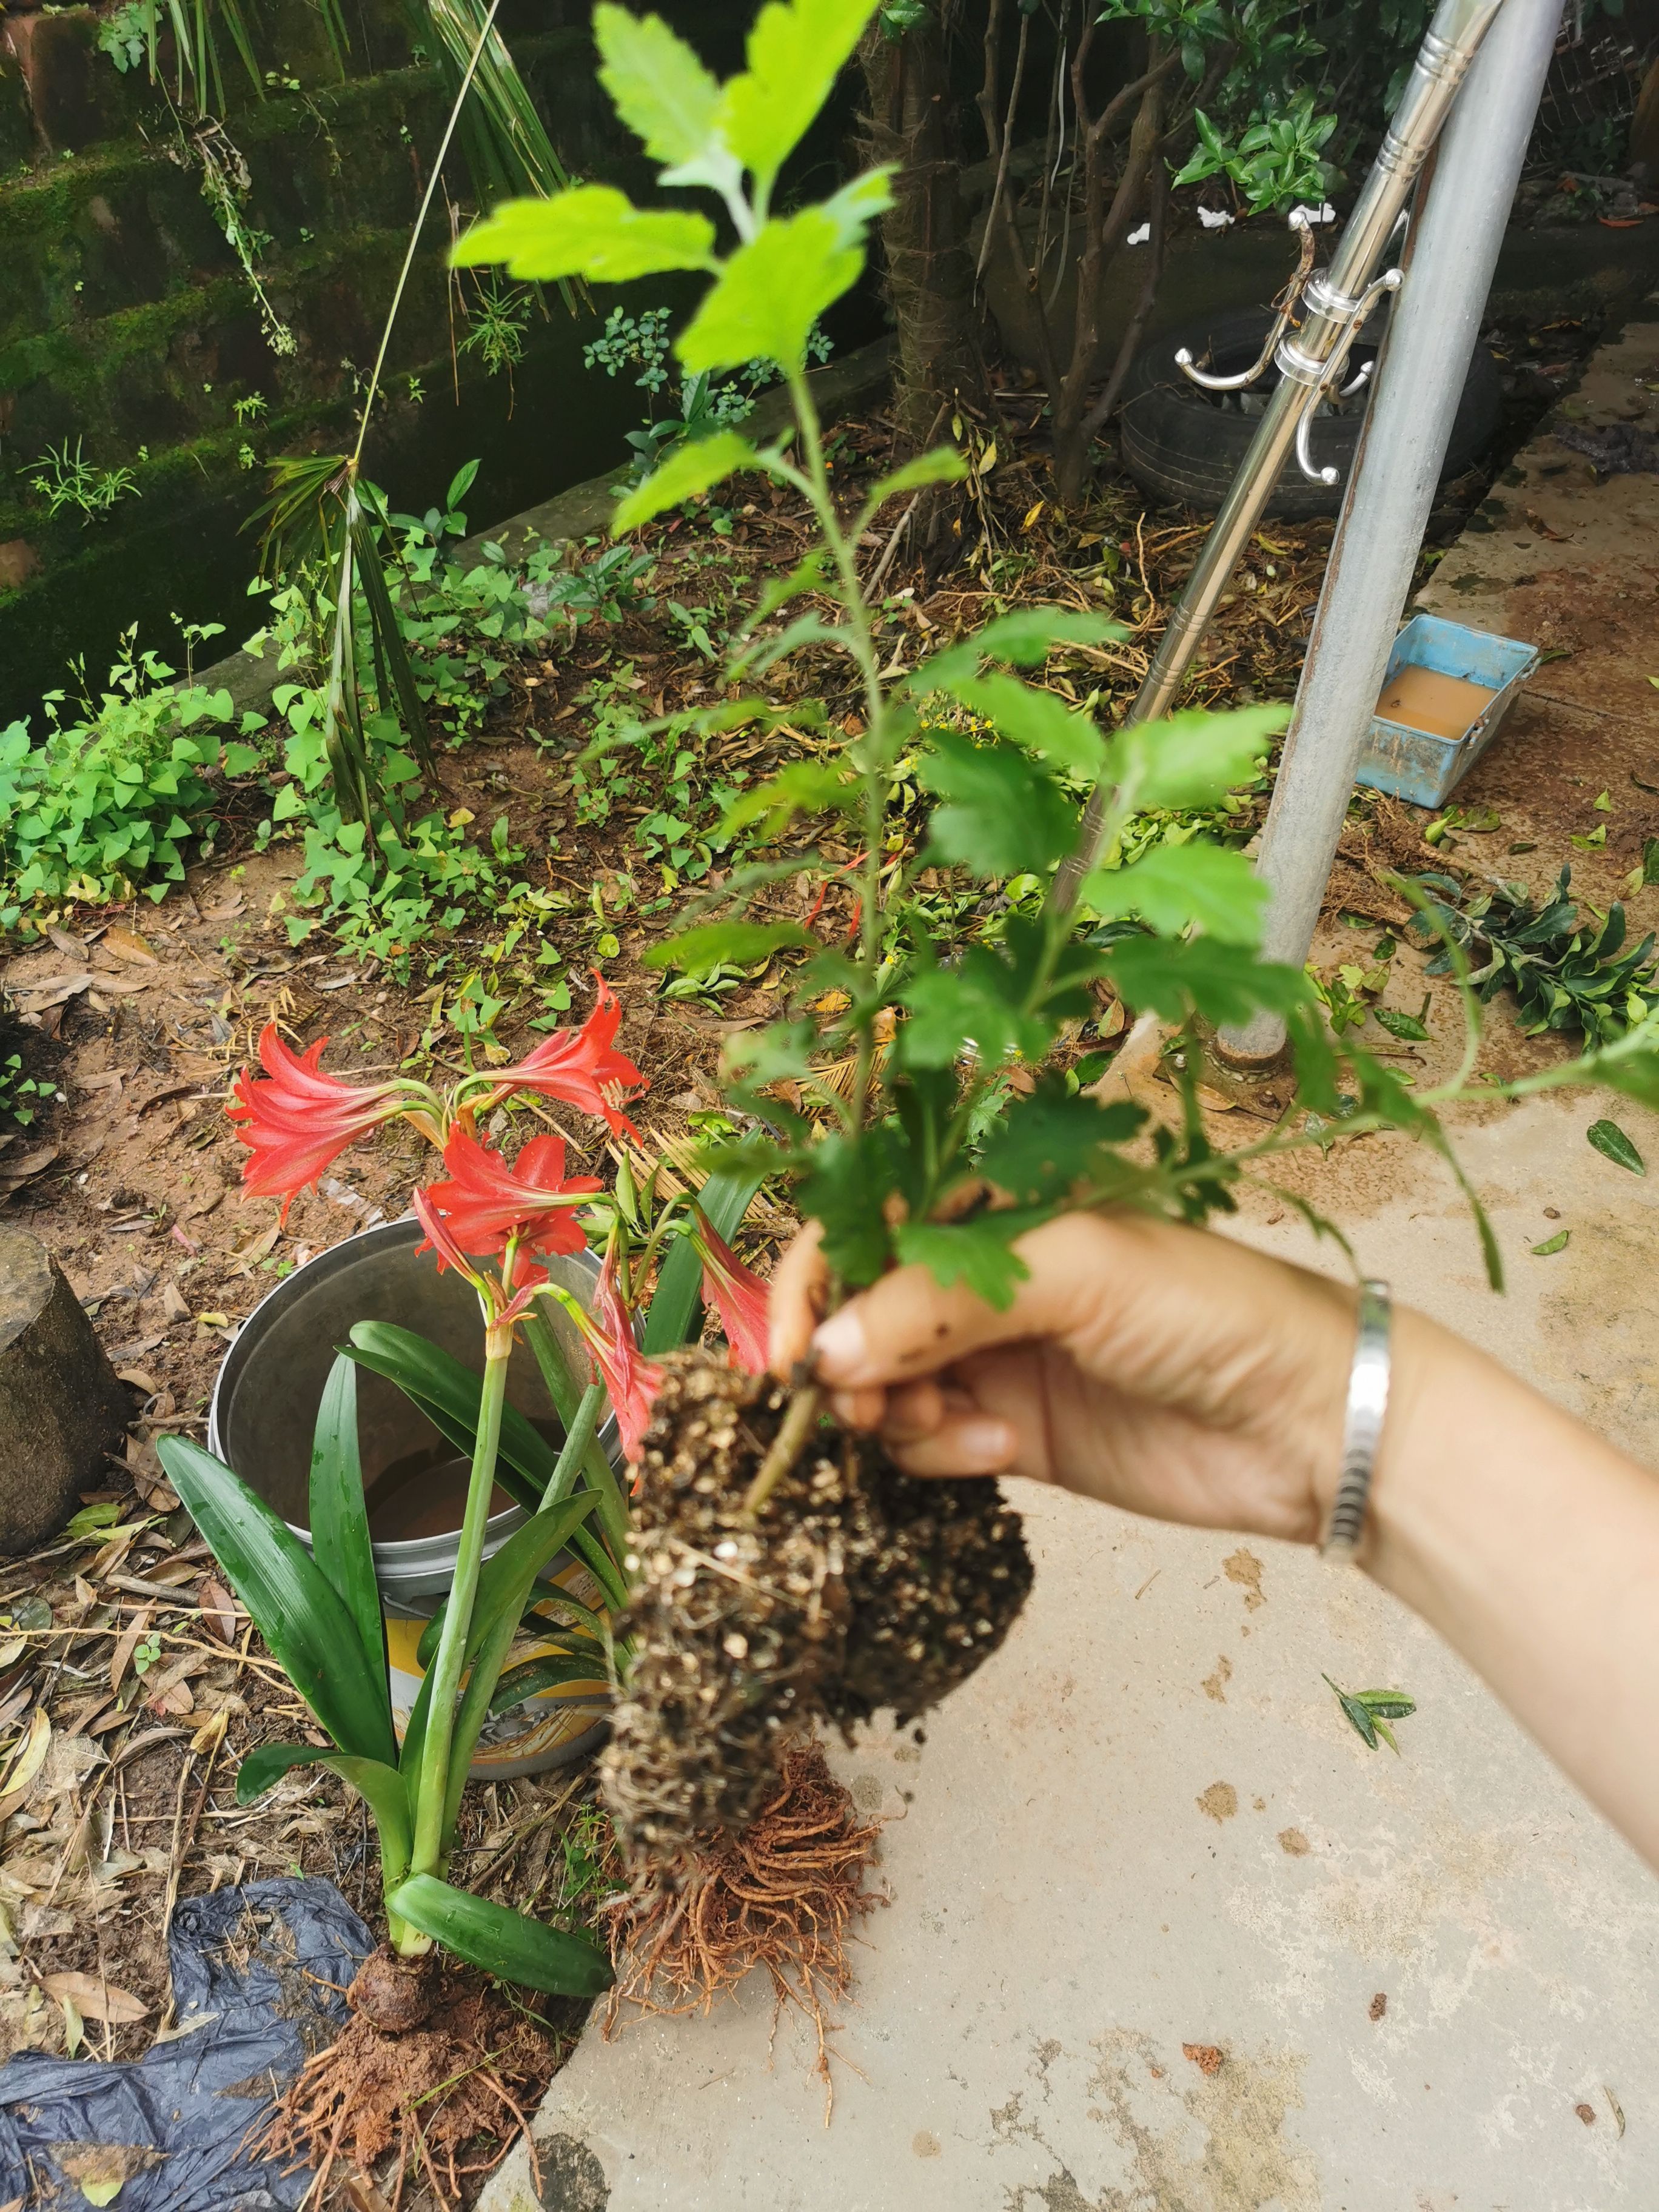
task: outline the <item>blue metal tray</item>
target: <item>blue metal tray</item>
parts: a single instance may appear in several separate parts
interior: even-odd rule
[[[1447,738],[1379,715],[1374,716],[1357,781],[1424,807],[1440,807],[1495,735],[1522,683],[1536,668],[1540,656],[1536,647],[1425,614],[1416,617],[1399,633],[1389,659],[1383,690],[1404,665],[1414,665],[1492,688],[1493,696],[1475,720],[1456,738]]]

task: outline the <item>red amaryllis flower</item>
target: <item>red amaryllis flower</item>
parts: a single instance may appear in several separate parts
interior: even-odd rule
[[[641,1354],[629,1314],[618,1293],[616,1282],[614,1251],[608,1251],[595,1289],[592,1310],[583,1310],[574,1299],[562,1301],[586,1340],[609,1395],[629,1462],[637,1462],[654,1399],[663,1380],[663,1369]]]
[[[494,1149],[457,1122],[443,1149],[450,1179],[430,1185],[425,1194],[428,1206],[444,1218],[447,1229],[461,1248],[474,1255],[497,1255],[515,1239],[534,1252],[570,1254],[584,1249],[586,1237],[574,1215],[576,1205],[604,1187],[598,1177],[565,1176],[566,1140],[556,1134],[538,1135],[526,1144],[512,1166]]]
[[[598,994],[594,1009],[576,1032],[552,1031],[520,1061],[493,1073],[489,1103],[525,1090],[562,1101],[605,1121],[613,1133],[624,1131],[637,1140],[638,1133],[620,1107],[650,1087],[637,1066],[613,1044],[622,1013],[615,995],[597,972]]]
[[[764,1372],[768,1363],[769,1285],[738,1260],[700,1210],[693,1209],[692,1240],[703,1261],[702,1295],[705,1303],[714,1305],[726,1337],[731,1364],[753,1375]]]
[[[506,1328],[531,1309],[537,1295],[549,1286],[546,1270],[535,1267],[526,1252],[516,1254],[511,1282],[504,1285],[491,1275],[480,1271],[454,1238],[447,1224],[430,1203],[430,1191],[417,1189],[411,1194],[411,1206],[428,1240],[418,1249],[435,1251],[439,1273],[452,1267],[470,1281],[486,1308],[487,1328]]]
[[[250,1154],[243,1167],[243,1184],[249,1194],[281,1196],[284,1220],[294,1196],[317,1179],[339,1154],[404,1109],[411,1086],[400,1081],[371,1085],[351,1085],[320,1071],[319,1060],[328,1039],[319,1039],[301,1055],[285,1043],[272,1024],[265,1025],[257,1049],[266,1079],[258,1079],[245,1067],[233,1084],[234,1103],[225,1110]]]

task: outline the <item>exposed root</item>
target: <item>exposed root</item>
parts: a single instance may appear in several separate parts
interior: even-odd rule
[[[391,2152],[397,2154],[389,2207],[397,2212],[410,2172],[421,2172],[440,2206],[459,2206],[464,2182],[493,2169],[522,2132],[529,2141],[526,2112],[533,2109],[574,2035],[513,2002],[501,1989],[467,1969],[440,1967],[429,2017],[442,2024],[386,2033],[361,2009],[335,2043],[310,2060],[283,2100],[255,2148],[259,2154],[316,2168],[316,2178],[305,2202],[321,2205],[335,2166],[341,2160],[367,2173]]]
[[[825,2085],[827,2121],[833,2097],[830,2068],[833,2008],[845,1998],[853,1976],[848,1949],[854,1923],[888,1899],[864,1884],[876,1860],[881,1823],[860,1821],[849,1791],[830,1774],[821,1744],[797,1740],[786,1747],[775,1793],[749,1826],[684,1849],[669,1860],[640,1863],[631,1887],[607,1902],[617,1979],[604,2017],[604,2033],[613,2036],[630,2006],[639,2016],[704,2014],[752,1971],[763,1967],[770,1978],[777,2014],[795,2005],[811,2023],[817,2041],[817,2069]]]

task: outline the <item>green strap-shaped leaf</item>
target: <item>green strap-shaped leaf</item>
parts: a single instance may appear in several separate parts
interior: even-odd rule
[[[401,1880],[408,1869],[412,1841],[410,1810],[403,1781],[396,1768],[377,1760],[335,1753],[325,1747],[266,1743],[255,1747],[242,1761],[235,1783],[238,1805],[250,1805],[295,1766],[321,1765],[341,1778],[365,1800],[374,1820],[380,1844],[384,1883],[388,1887]]]
[[[384,1614],[374,1566],[359,1449],[356,1369],[349,1358],[337,1356],[325,1387],[314,1430],[309,1487],[309,1505],[313,1555],[356,1624],[367,1660],[383,1684],[387,1681]],[[390,1726],[389,1687],[386,1717]]]
[[[531,1518],[496,1553],[482,1563],[465,1657],[470,1663],[508,1591],[518,1584],[526,1559],[532,1559],[531,1582],[557,1553],[596,1503],[592,1492],[584,1492]],[[433,1662],[441,1634],[446,1607],[442,1603],[424,1626],[416,1648],[416,1663],[424,1669]]]
[[[192,1442],[169,1437],[158,1445],[165,1472],[268,1645],[296,1690],[342,1752],[396,1765],[385,1673],[371,1670],[353,1618],[319,1567],[282,1520],[233,1471]]]
[[[572,1996],[594,1996],[610,1986],[613,1978],[604,1951],[589,1938],[532,1921],[495,1903],[468,1894],[430,1875],[416,1875],[387,1893],[387,1908],[415,1929],[434,1938],[458,1957],[509,1983]]]
[[[642,963],[653,968],[674,967],[692,975],[707,974],[723,963],[747,968],[768,958],[775,951],[784,949],[820,949],[819,941],[799,924],[791,922],[765,923],[734,920],[698,925],[648,948],[641,957]]]
[[[677,1240],[662,1267],[646,1322],[642,1346],[648,1356],[656,1357],[692,1340],[701,1310],[702,1260],[688,1237]],[[698,1206],[718,1235],[728,1242],[735,1234],[765,1177],[745,1168],[720,1170],[709,1176],[697,1197]]]
[[[475,1441],[482,1389],[481,1377],[426,1338],[392,1324],[362,1322],[353,1328],[349,1343],[342,1348],[350,1358],[398,1385],[453,1447],[470,1459]],[[627,1599],[620,1559],[626,1542],[627,1509],[603,1448],[595,1443],[584,1464],[599,1498],[605,1534],[579,1527],[572,1544],[599,1580],[609,1605],[620,1608]],[[527,1511],[535,1512],[557,1467],[557,1453],[524,1417],[508,1406],[503,1408],[496,1479]],[[526,1339],[534,1343],[533,1331],[548,1325],[529,1316],[523,1325]]]
[[[605,1682],[607,1670],[604,1652],[597,1649],[586,1654],[550,1654],[528,1662],[501,1674],[489,1705],[491,1714],[506,1712],[550,1689],[573,1683]],[[609,1692],[586,1701],[601,1708],[610,1704]]]
[[[453,1731],[442,1834],[446,1851],[453,1831],[472,1753],[538,1574],[564,1541],[580,1517],[596,1502],[589,1492],[549,1510],[516,1534],[488,1565],[497,1570],[486,1587],[482,1573],[467,1641],[469,1671]]]

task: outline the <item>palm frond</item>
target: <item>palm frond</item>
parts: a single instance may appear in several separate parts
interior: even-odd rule
[[[261,568],[268,577],[288,575],[307,562],[321,562],[334,582],[344,511],[343,495],[352,474],[352,465],[345,454],[278,456],[269,464],[268,489],[270,495],[249,519],[249,525],[263,524],[260,550]]]

